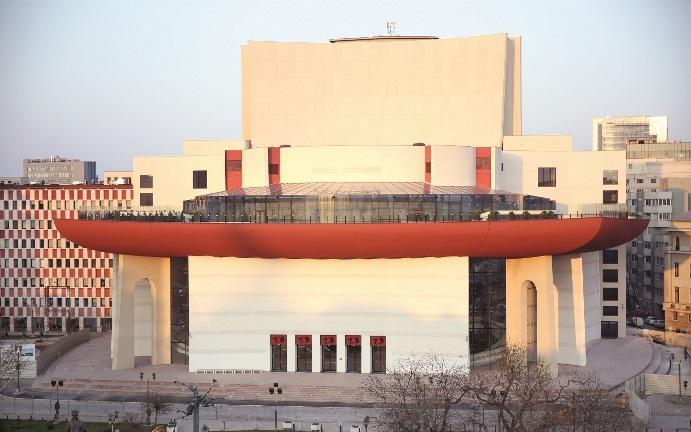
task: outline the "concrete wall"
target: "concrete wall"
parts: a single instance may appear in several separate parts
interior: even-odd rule
[[[181,210],[183,201],[201,195],[225,190],[225,158],[223,152],[209,155],[181,156],[139,156],[133,158],[132,182],[133,186],[133,208],[145,210],[149,209],[162,208]],[[193,174],[194,170],[207,170],[207,189],[193,189]],[[140,193],[153,193],[153,207],[140,207]],[[153,188],[140,188],[140,175],[153,175]]]
[[[185,140],[183,143],[183,153],[185,156],[219,154],[224,155],[226,150],[240,150],[245,149],[245,140]]]
[[[328,43],[313,43],[249,42],[242,47],[242,85],[243,139],[251,139],[254,147],[277,146],[283,144],[295,146],[345,145],[407,145],[417,142],[438,145],[499,146],[503,135],[517,135],[521,133],[521,91],[520,82],[521,60],[520,39],[508,38],[506,34],[435,40],[367,41]]]
[[[454,186],[474,186],[476,182],[475,171],[476,173],[476,159],[475,148],[471,147],[449,146],[432,146],[431,151],[431,182],[433,185]]]
[[[319,371],[319,335],[338,334],[338,371],[345,371],[345,334],[362,335],[362,373],[370,372],[369,336],[387,336],[387,365],[414,352],[433,351],[467,366],[469,357],[468,332],[468,259],[459,257],[391,260],[321,260],[253,259],[189,257],[190,316],[190,371],[201,369],[270,369],[270,334],[288,334],[288,371],[295,370],[294,335],[299,334],[312,334],[314,346],[313,371]]]
[[[303,147],[281,148],[281,183],[314,182],[420,182],[425,180],[424,174],[425,160],[424,146],[345,146]]]

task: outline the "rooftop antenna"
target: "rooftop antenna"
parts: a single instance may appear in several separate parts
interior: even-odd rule
[[[395,22],[391,21],[386,23],[388,35],[391,36],[393,36],[395,32],[396,24]]]

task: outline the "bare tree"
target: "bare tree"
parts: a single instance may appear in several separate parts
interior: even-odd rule
[[[544,420],[545,414],[559,404],[564,402],[566,391],[573,383],[571,379],[559,381],[553,378],[549,365],[540,359],[534,364],[527,364],[526,348],[509,344],[505,351],[502,366],[495,370],[483,371],[480,377],[473,380],[471,396],[480,408],[494,412],[498,423],[502,430],[509,432],[516,431],[537,431],[545,429]]]
[[[469,387],[467,369],[463,368],[439,355],[428,353],[402,359],[385,375],[373,375],[369,377],[364,386],[366,392],[373,396],[381,408],[377,428],[385,432],[450,432],[460,430],[461,418],[461,411],[453,409],[467,393]]]
[[[19,379],[22,373],[28,366],[28,360],[22,356],[21,350],[22,342],[16,342],[18,343],[0,345],[0,388],[6,382],[13,379],[17,379],[17,390],[19,390]]]
[[[626,397],[617,396],[604,387],[596,375],[590,375],[575,379],[576,387],[566,402],[574,426],[572,430],[586,432],[603,432],[610,431],[614,432],[643,430],[643,426],[638,424],[629,410]]]
[[[151,399],[151,409],[154,411],[155,415],[154,425],[158,424],[158,418],[159,414],[165,414],[169,412],[172,407],[171,401],[166,397],[158,393],[154,393]]]

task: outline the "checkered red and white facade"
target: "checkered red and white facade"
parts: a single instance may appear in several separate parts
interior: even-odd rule
[[[54,218],[77,218],[79,209],[127,209],[131,207],[132,191],[131,186],[79,185],[2,185],[0,189],[0,329],[2,333],[35,333],[62,332],[86,328],[94,330],[109,330],[112,305],[111,294],[113,258],[111,254],[85,249],[61,237],[53,222]]]

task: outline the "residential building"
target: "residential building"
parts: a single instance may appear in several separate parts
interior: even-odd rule
[[[152,209],[148,215],[83,214],[81,219],[55,221],[64,238],[114,255],[117,288],[113,312],[112,368],[132,369],[135,357],[150,356],[153,364],[185,363],[191,372],[277,371],[378,373],[412,352],[433,351],[464,367],[493,366],[508,342],[527,346],[528,362],[543,358],[555,373],[557,363],[586,365],[588,347],[602,337],[625,337],[625,244],[646,229],[648,219],[627,217],[625,197],[625,151],[573,152],[571,136],[521,136],[521,77],[520,38],[496,35],[442,40],[432,37],[390,37],[339,39],[324,44],[250,42],[242,48],[243,140],[231,141],[186,142],[183,156],[134,158],[131,173],[136,210]],[[167,208],[184,212],[181,217],[160,211]],[[421,68],[400,67],[412,61],[420,62]]]
[[[634,143],[641,144],[663,142],[667,141],[667,116],[614,116],[612,117],[598,118],[593,120],[593,134],[592,147],[593,151],[604,150],[626,150],[627,144]]]
[[[29,184],[29,179],[26,177],[18,177],[4,176],[0,176],[0,185],[6,184],[13,185],[20,185]]]
[[[0,185],[0,325],[0,332],[17,334],[30,333],[64,332],[87,328],[94,330],[106,330],[111,328],[113,255],[107,253],[86,249],[60,236],[53,219],[74,219],[80,209],[128,209],[131,204],[132,187],[93,185]]]
[[[667,230],[670,242],[665,251],[664,300],[665,330],[674,332],[691,333],[691,212],[687,212],[673,219],[670,226]]]
[[[52,156],[48,158],[36,159],[23,159],[23,176],[28,178],[31,183],[52,184],[96,183],[98,179],[96,172],[96,162],[62,158],[58,156]]]
[[[627,287],[630,310],[641,310],[652,316],[663,318],[663,291],[665,268],[664,254],[669,241],[666,230],[674,217],[691,210],[691,160],[685,157],[685,143],[660,143],[651,145],[646,149],[640,148],[649,144],[630,144],[627,153],[627,195],[629,211],[645,215],[650,218],[650,224],[642,235],[627,245]],[[654,148],[659,145],[659,149]]]

